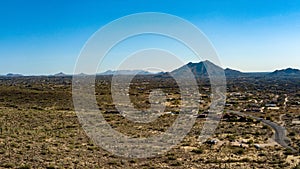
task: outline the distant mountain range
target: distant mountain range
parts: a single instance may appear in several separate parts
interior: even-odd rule
[[[267,77],[275,77],[273,76],[280,77],[293,76],[300,77],[300,70],[290,68],[281,70],[277,70],[273,72],[259,72],[247,73],[232,69],[228,68],[224,69],[220,67],[209,61],[202,61],[204,62],[195,63],[191,63],[191,62],[171,72],[174,75],[184,75],[186,74],[188,69],[185,69],[188,67],[193,74],[197,77],[207,77],[208,75],[208,71],[206,70],[210,70],[210,75],[222,75],[222,72],[227,77],[247,77],[251,76],[260,77],[262,76]]]
[[[269,74],[272,76],[300,76],[300,70],[296,69],[289,68],[288,69],[278,70],[275,71]]]
[[[20,74],[17,74],[9,73],[5,76],[10,77],[22,77],[24,75]]]
[[[180,75],[181,76],[185,76],[190,74],[190,70],[196,77],[208,77],[210,71],[210,75],[216,75],[214,76],[224,75],[224,73],[227,78],[234,77],[250,77],[248,76],[257,77],[300,77],[300,70],[296,69],[290,68],[279,70],[277,70],[273,72],[259,72],[247,73],[232,69],[228,68],[224,69],[220,67],[209,61],[204,61],[197,63],[193,63],[191,62],[181,67],[170,72],[152,73],[147,71],[141,70],[117,70],[115,71],[109,70],[105,72],[97,74],[98,75],[137,75],[135,74],[142,75],[156,75],[163,76],[169,74],[175,75],[176,76]],[[2,77],[20,77],[24,76],[21,74],[16,74],[10,73],[6,75],[2,75]],[[67,76],[72,76],[61,72],[50,76],[60,77]],[[85,76],[86,74],[81,73],[79,76]]]
[[[117,70],[115,71],[109,70],[107,71],[102,73],[96,74],[99,75],[135,75],[137,74],[142,75],[146,75],[153,74],[147,71],[141,70]]]

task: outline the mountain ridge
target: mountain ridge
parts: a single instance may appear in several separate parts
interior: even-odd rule
[[[292,68],[286,68],[288,69],[284,69],[273,71],[275,72],[270,73],[271,76],[300,76],[300,70]]]
[[[300,71],[299,69],[291,68],[282,69],[273,71],[274,72],[243,72],[231,68],[227,68],[223,69],[223,68],[207,60],[196,63],[190,62],[172,71],[168,72],[164,72],[154,73],[143,70],[110,70],[100,73],[95,74],[98,75],[151,75],[155,75],[162,76],[162,77],[168,74],[177,75],[187,75],[191,72],[193,73],[195,77],[208,77],[210,73],[210,75],[224,75],[227,77],[246,77],[250,76],[261,77],[269,77],[267,76],[274,77],[300,77]],[[27,75],[9,73],[5,75],[0,75],[0,76],[5,77],[22,77]],[[73,76],[62,72],[56,74],[52,75],[47,75],[50,76],[60,77],[69,76]],[[77,75],[81,76],[88,76],[87,74],[81,73]],[[43,75],[38,75],[41,76],[45,76]]]
[[[210,70],[210,74],[213,75],[220,75],[225,74],[226,77],[247,77],[251,76],[260,77],[269,77],[267,76],[274,77],[280,77],[284,76],[293,77],[300,77],[300,70],[292,68],[288,68],[279,70],[276,70],[272,72],[242,72],[234,69],[228,68],[223,69],[219,66],[218,66],[211,62],[206,60],[198,63],[194,63],[190,62],[187,64],[179,68],[172,71],[173,74],[176,75],[187,73],[187,67],[191,69],[189,70],[197,77],[208,77],[208,71],[205,69],[209,68]]]
[[[107,70],[107,71],[100,73],[96,74],[99,75],[135,75],[133,74],[146,75],[151,74],[153,73],[143,70]]]

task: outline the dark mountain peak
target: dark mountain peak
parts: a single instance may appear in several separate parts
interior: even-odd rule
[[[300,70],[291,68],[287,68],[287,69],[282,70],[287,73],[299,73],[300,71]]]
[[[223,71],[229,72],[242,73],[241,71],[236,70],[229,68],[227,68]]]
[[[187,76],[191,73],[188,72],[192,72],[196,77],[201,76],[209,76],[209,74],[212,75],[222,75],[222,72],[224,75],[224,70],[220,67],[207,60],[205,61],[204,61],[196,63],[189,62],[189,63],[171,72],[172,74],[176,76],[176,75],[183,76]]]
[[[277,70],[271,73],[270,74],[270,75],[275,76],[300,76],[300,70],[291,68],[286,68],[288,69]]]
[[[10,77],[22,77],[24,75],[20,74],[9,73],[5,76]]]
[[[206,60],[201,63],[207,64],[211,64],[215,65],[215,64],[208,60]]]
[[[78,74],[78,76],[88,76],[88,74],[83,73],[79,73],[81,74]]]
[[[67,76],[65,73],[61,72],[59,73],[53,75],[55,76]]]
[[[216,65],[208,60],[204,60],[206,61],[202,61],[197,63],[190,62],[186,65],[202,65],[206,64],[211,65],[215,65],[216,67]]]
[[[187,64],[171,72],[174,75],[180,75],[184,76],[188,75],[189,70],[197,77],[208,77],[210,71],[210,75],[221,76],[225,74],[225,75],[229,77],[236,76],[245,76],[246,74],[239,71],[228,68],[224,69],[216,65],[210,61],[208,60],[206,60],[198,63],[194,63],[190,62]],[[187,69],[188,68],[190,69]]]
[[[241,72],[240,71],[228,68],[227,68],[223,71],[225,71],[225,74],[227,77],[232,76],[241,76],[246,74]]]
[[[194,64],[196,63],[190,62],[187,64],[188,66]]]

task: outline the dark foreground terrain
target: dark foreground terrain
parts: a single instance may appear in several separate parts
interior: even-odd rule
[[[197,139],[201,132],[201,128],[205,120],[205,115],[210,103],[210,85],[207,79],[199,80],[199,88],[202,99],[199,114],[204,114],[198,118],[192,130],[184,140],[170,151],[158,157],[146,159],[132,159],[118,157],[93,144],[84,132],[79,123],[72,102],[72,77],[1,77],[0,82],[0,168],[131,168],[238,168],[296,168],[299,162],[300,130],[300,78],[270,78],[262,77],[228,78],[226,109],[223,114],[223,118],[215,134],[210,140],[216,141],[212,144],[198,144]],[[148,99],[151,89],[160,88],[167,94],[166,112],[173,112],[164,114],[154,122],[147,124],[132,123],[117,113],[110,95],[110,82],[111,76],[99,76],[96,81],[96,95],[100,110],[113,128],[127,135],[134,137],[147,137],[164,132],[178,116],[174,113],[179,111],[180,93],[173,79],[148,76],[141,76],[134,79],[130,91],[130,97],[136,108],[145,109],[150,107]],[[284,141],[290,148],[284,147],[274,140],[276,131],[271,126],[262,122],[260,118],[273,122],[286,130]],[[233,111],[242,113],[230,113]]]

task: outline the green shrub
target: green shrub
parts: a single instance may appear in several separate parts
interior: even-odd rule
[[[291,132],[290,134],[289,132],[289,136],[293,137],[297,135],[296,134],[295,132]]]
[[[18,168],[19,169],[28,169],[32,168],[28,165],[24,165]]]
[[[246,143],[251,144],[255,143],[254,142],[253,140],[250,140]]]
[[[55,169],[55,167],[53,166],[50,166],[46,167],[46,169]]]
[[[233,153],[237,155],[241,155],[244,154],[245,150],[242,148],[237,147],[233,149]]]
[[[191,152],[198,154],[202,154],[203,152],[204,151],[200,148],[196,148],[198,149],[193,149]]]
[[[171,166],[181,166],[183,164],[179,161],[175,161],[177,162],[171,164]]]

